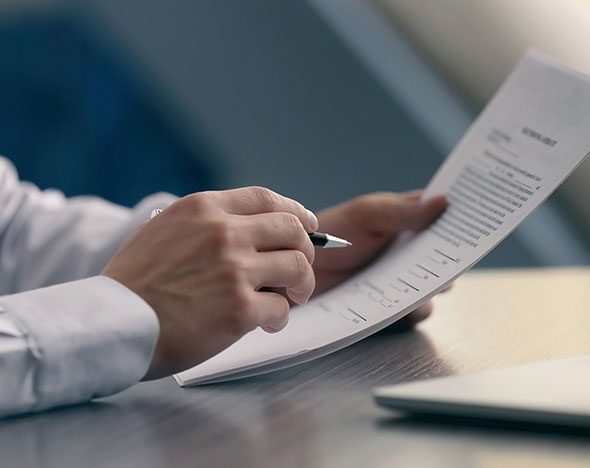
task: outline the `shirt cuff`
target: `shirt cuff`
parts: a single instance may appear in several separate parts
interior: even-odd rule
[[[159,332],[159,323],[156,315],[149,305],[133,292],[113,279],[103,276],[98,276],[82,280],[8,296],[0,298],[0,306],[28,340],[30,352],[36,362],[31,363],[26,381],[29,389],[22,388],[21,396],[28,395],[27,402],[14,403],[22,412],[24,403],[29,411],[82,402],[121,391],[139,381],[147,371]]]

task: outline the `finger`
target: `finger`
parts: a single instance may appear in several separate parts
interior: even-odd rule
[[[288,297],[298,304],[306,303],[311,296],[315,287],[315,278],[311,265],[305,256],[301,251],[291,250],[265,252],[258,254],[254,269],[256,278],[254,278],[254,287],[258,289],[266,287],[286,287]]]
[[[381,234],[396,233],[405,230],[419,230],[424,228],[443,212],[447,205],[446,197],[438,196],[423,202],[420,198],[420,192],[411,192],[406,194],[379,193],[365,196],[361,199],[356,216],[357,221],[367,230]]]
[[[249,243],[261,252],[265,252],[279,250],[298,250],[304,253],[309,263],[313,264],[315,254],[315,250],[307,232],[298,218],[290,213],[267,213],[245,217],[246,226],[244,228],[244,235],[248,236]]]
[[[398,194],[398,196],[403,197],[408,200],[414,200],[419,201],[423,195],[424,191],[419,189],[402,193]]]
[[[275,333],[281,330],[288,324],[290,305],[287,298],[277,293],[265,291],[256,293],[255,305],[258,311],[258,322],[263,330],[269,333]]]
[[[313,232],[317,230],[318,226],[318,222],[315,215],[298,202],[278,194],[264,187],[246,187],[237,189],[215,192],[210,192],[215,198],[222,209],[229,214],[248,215],[275,212],[283,212],[290,213],[298,217],[307,232]]]

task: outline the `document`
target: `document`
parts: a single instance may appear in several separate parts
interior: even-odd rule
[[[552,193],[590,153],[590,78],[556,63],[538,52],[532,51],[525,55],[428,184],[423,198],[446,194],[450,206],[430,227],[418,233],[405,233],[374,263],[341,285],[292,310],[288,326],[277,334],[267,334],[259,329],[250,333],[220,354],[189,370],[174,376],[181,386],[237,379],[281,369],[318,358],[354,343],[397,321],[439,292],[488,253]]]

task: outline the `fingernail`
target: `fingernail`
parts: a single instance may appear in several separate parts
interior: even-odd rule
[[[311,227],[312,230],[315,231],[318,229],[319,223],[319,222],[316,216],[312,211],[308,210],[307,210],[310,223]]]

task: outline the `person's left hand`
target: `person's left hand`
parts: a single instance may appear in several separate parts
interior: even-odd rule
[[[446,197],[436,197],[421,203],[422,191],[414,191],[402,194],[378,193],[361,196],[322,211],[318,213],[319,231],[329,233],[350,241],[354,245],[341,249],[318,249],[313,267],[316,279],[316,287],[314,295],[321,293],[340,283],[361,269],[378,256],[396,237],[400,232],[408,230],[416,231],[424,228],[443,212],[447,205]],[[428,302],[397,323],[406,326],[410,326],[428,317],[432,311],[432,303]]]

